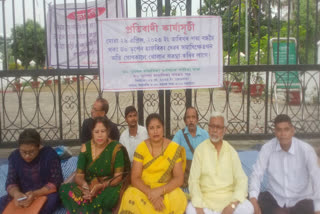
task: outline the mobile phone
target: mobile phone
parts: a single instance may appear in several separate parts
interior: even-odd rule
[[[27,199],[27,196],[23,196],[23,197],[17,199],[18,202],[19,200],[19,202]]]

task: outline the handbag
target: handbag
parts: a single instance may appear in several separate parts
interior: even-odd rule
[[[29,207],[26,208],[18,207],[15,205],[14,200],[11,200],[3,212],[3,214],[38,214],[43,206],[46,202],[47,200],[47,196],[41,196],[37,198],[36,198]]]
[[[184,182],[182,186],[183,188],[187,188],[188,186],[188,182],[190,171],[191,166],[192,162],[192,160],[187,160],[186,165],[186,167],[184,175]],[[185,129],[182,129],[182,132],[187,143],[189,147],[191,152],[192,152],[193,155],[194,153],[194,148],[192,146],[186,133],[184,133]]]

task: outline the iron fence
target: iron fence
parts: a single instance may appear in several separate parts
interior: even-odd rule
[[[58,5],[89,3],[85,0],[60,0],[44,1],[36,0],[28,1],[29,7],[24,0],[1,1],[1,28],[3,35],[0,39],[3,67],[0,72],[1,87],[0,132],[1,146],[14,146],[20,132],[27,127],[37,128],[44,140],[51,144],[78,144],[82,121],[90,116],[91,105],[98,96],[106,98],[110,102],[109,118],[118,125],[121,131],[125,129],[124,109],[129,105],[137,106],[139,113],[139,123],[143,124],[147,115],[158,111],[165,119],[166,136],[171,137],[175,132],[184,127],[183,117],[186,106],[195,106],[199,112],[199,124],[206,129],[211,110],[217,110],[225,113],[227,121],[227,138],[246,139],[269,138],[273,130],[272,121],[277,114],[285,113],[291,116],[299,136],[320,137],[320,111],[319,98],[320,67],[318,63],[317,42],[320,38],[319,17],[319,1],[270,1],[261,1],[251,0],[247,1],[217,0],[204,1],[186,0],[126,0],[126,15],[130,17],[163,16],[220,15],[223,20],[224,52],[225,61],[224,72],[224,87],[212,89],[118,92],[114,93],[101,91],[99,81],[99,68],[90,67],[82,68],[79,64],[74,68],[68,65],[64,68],[58,66],[52,69],[48,65],[48,53],[46,35],[48,29],[46,17],[49,2],[54,9]],[[295,40],[295,55],[290,55],[289,46],[292,36]],[[281,43],[285,44],[285,54],[281,55]],[[29,65],[30,59],[34,61],[36,65]],[[291,58],[295,58],[295,63],[290,62]],[[103,1],[108,9],[108,1]],[[25,55],[33,57],[19,58]],[[27,22],[33,24],[28,28]],[[23,62],[20,66],[18,59]],[[97,5],[99,1],[92,1]],[[27,36],[31,34],[31,41]]]

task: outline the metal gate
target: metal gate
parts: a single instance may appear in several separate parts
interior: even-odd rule
[[[224,87],[212,89],[122,92],[117,93],[101,92],[99,81],[99,68],[91,68],[70,67],[52,69],[47,67],[47,60],[42,64],[39,58],[31,58],[37,63],[33,66],[25,63],[19,64],[21,54],[43,52],[43,56],[48,57],[46,41],[42,42],[40,34],[44,36],[48,27],[45,22],[49,2],[54,8],[56,4],[71,4],[88,3],[88,0],[6,0],[1,0],[1,26],[0,49],[3,68],[0,72],[1,84],[0,132],[1,146],[14,146],[19,134],[26,127],[35,127],[49,144],[77,144],[80,134],[82,121],[90,116],[91,105],[97,96],[104,96],[110,103],[108,117],[118,124],[121,131],[125,128],[124,110],[127,105],[137,105],[139,112],[139,123],[143,124],[147,115],[154,112],[160,113],[165,119],[166,136],[171,137],[175,132],[184,127],[183,117],[186,106],[195,106],[199,111],[199,125],[206,129],[211,110],[217,110],[225,113],[227,121],[227,138],[246,139],[269,138],[273,131],[272,120],[278,113],[285,113],[291,116],[299,136],[320,137],[319,73],[320,69],[316,44],[320,40],[319,13],[319,0],[275,1],[189,0],[127,0],[126,13],[128,17],[215,15],[220,15],[223,20],[224,54]],[[284,89],[275,100],[274,94],[277,89],[277,82],[274,77],[275,72],[283,73],[283,78],[292,71],[297,71],[300,88],[299,95],[291,89],[291,82],[284,84]],[[294,37],[296,41],[296,64],[289,64],[289,50],[281,55],[280,42],[283,37],[289,48],[289,38]],[[278,45],[276,49],[272,49],[271,39],[274,38]],[[274,65],[271,60],[273,51],[277,54]],[[109,1],[103,1],[107,7]],[[279,63],[285,57],[284,64]],[[39,35],[38,30],[43,29]],[[30,22],[32,27],[27,27]],[[36,46],[40,43],[44,46]],[[94,0],[95,5],[98,1]]]

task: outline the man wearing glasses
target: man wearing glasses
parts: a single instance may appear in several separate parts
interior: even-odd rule
[[[81,143],[84,143],[90,140],[91,140],[92,136],[91,132],[93,123],[93,119],[97,117],[106,117],[108,120],[110,128],[110,132],[109,137],[113,140],[119,141],[120,135],[119,131],[116,124],[111,121],[111,120],[107,118],[107,114],[109,109],[109,105],[107,100],[103,98],[99,97],[100,98],[97,98],[92,107],[91,112],[91,118],[88,118],[83,121],[81,135]]]
[[[194,155],[189,178],[189,188],[191,197],[191,201],[188,206],[186,212],[188,214],[243,214],[253,214],[254,209],[251,203],[246,199],[248,192],[248,179],[243,170],[238,154],[232,146],[228,142],[223,140],[223,137],[225,133],[225,126],[224,117],[221,113],[215,112],[211,114],[208,126],[209,126],[209,136],[210,138],[202,142],[196,149]]]

